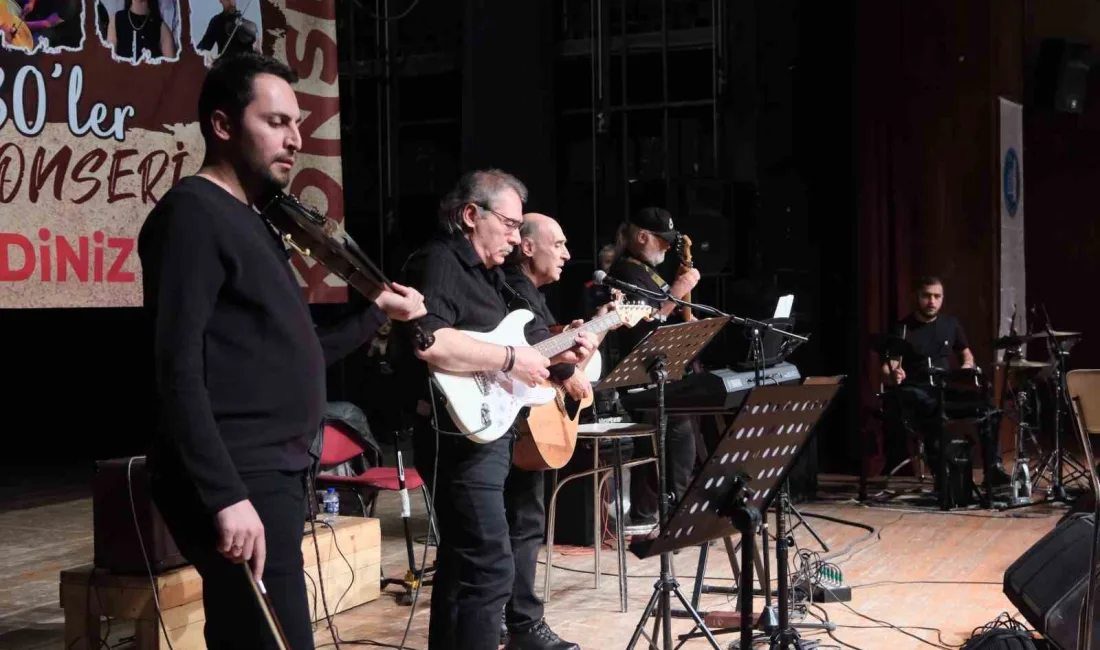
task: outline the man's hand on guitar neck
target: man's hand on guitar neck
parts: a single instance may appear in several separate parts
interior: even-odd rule
[[[599,346],[600,340],[596,335],[590,332],[578,332],[575,338],[574,347],[551,358],[550,360],[551,364],[566,363],[576,365],[581,365],[590,357],[595,349]],[[584,321],[578,319],[573,321],[566,329],[566,331],[577,328],[583,325]]]

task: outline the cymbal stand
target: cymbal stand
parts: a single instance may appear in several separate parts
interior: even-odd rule
[[[1065,386],[1066,366],[1069,352],[1066,346],[1058,342],[1052,334],[1048,334],[1048,347],[1052,356],[1053,366],[1052,382],[1054,392],[1053,415],[1054,448],[1048,457],[1044,459],[1036,473],[1036,484],[1049,470],[1050,476],[1047,497],[1042,502],[1052,501],[1066,503],[1072,502],[1065,489],[1065,483],[1086,475],[1085,469],[1069,456],[1061,441],[1064,407],[1068,405],[1068,393]],[[1073,473],[1066,477],[1065,470],[1067,465],[1073,469]],[[1048,321],[1047,328],[1050,329]]]
[[[1052,330],[1049,317],[1044,306],[1045,324],[1048,352],[1052,362],[1052,382],[1054,395],[1052,420],[1054,437],[1054,448],[1040,463],[1034,475],[1033,485],[1037,485],[1049,472],[1050,476],[1045,499],[1010,506],[1001,510],[1007,510],[1054,502],[1068,504],[1072,502],[1065,489],[1065,483],[1088,475],[1085,469],[1070,457],[1061,443],[1063,409],[1072,414],[1072,407],[1069,403],[1065,381],[1066,367],[1071,343],[1060,343]],[[1064,473],[1067,465],[1074,470],[1067,478]]]

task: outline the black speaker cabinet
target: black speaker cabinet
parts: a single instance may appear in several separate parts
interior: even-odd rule
[[[1050,640],[1060,650],[1077,650],[1077,630],[1082,600],[1088,581],[1088,568],[1094,531],[1094,516],[1078,513],[1067,518],[1037,542],[1007,569],[1004,576],[1004,593],[1031,625]],[[1094,647],[1100,646],[1100,624],[1094,631]]]
[[[129,457],[97,462],[97,470],[93,480],[94,563],[96,567],[123,574],[143,574],[150,570],[146,565],[146,559],[142,552],[143,544],[152,573],[156,574],[188,564],[177,547],[149,493],[144,458],[136,458],[129,469]],[[138,525],[135,529],[135,512]],[[140,528],[140,542],[137,532]],[[131,505],[131,485],[133,494]]]
[[[1036,69],[1035,89],[1038,106],[1060,112],[1082,113],[1085,105],[1090,65],[1090,55],[1088,45],[1070,42],[1060,38],[1049,38],[1041,43]]]

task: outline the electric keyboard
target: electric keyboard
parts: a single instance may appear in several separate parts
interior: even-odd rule
[[[665,387],[665,410],[690,410],[725,411],[738,409],[755,383],[754,371],[738,372],[727,369],[720,369],[685,376],[679,381],[667,383]],[[802,378],[795,365],[785,362],[761,370],[761,385],[779,385],[797,383]],[[656,386],[633,392],[628,392],[620,396],[621,405],[629,410],[654,410],[657,406]]]

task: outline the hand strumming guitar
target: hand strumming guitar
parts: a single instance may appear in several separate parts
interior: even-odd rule
[[[578,370],[561,384],[567,393],[575,400],[580,401],[590,396],[592,392],[590,383],[587,379],[585,373]]]
[[[513,367],[507,374],[518,380],[523,382],[533,387],[550,377],[548,368],[551,364],[550,360],[533,347],[514,347],[515,359]]]

